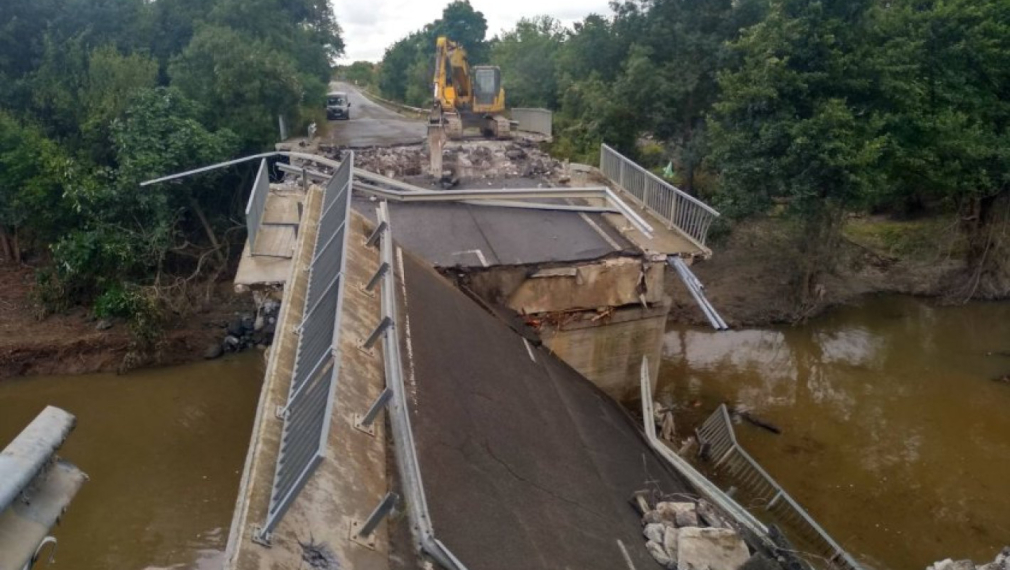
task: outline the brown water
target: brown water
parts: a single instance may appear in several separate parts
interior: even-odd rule
[[[79,570],[201,569],[220,568],[263,375],[263,354],[251,353],[206,363],[134,372],[121,376],[104,374],[66,377],[39,377],[0,381],[0,447],[4,446],[49,403],[77,415],[78,424],[60,453],[91,476],[70,507],[54,536],[58,537],[57,567]]]
[[[779,436],[746,423],[735,426],[741,444],[849,551],[874,567],[897,570],[925,568],[929,563],[949,557],[989,561],[1010,539],[1010,385],[990,380],[1010,372],[1010,357],[986,353],[1010,350],[1010,303],[941,307],[914,298],[880,297],[834,312],[803,326],[716,332],[679,326],[667,331],[659,397],[671,399],[681,408],[679,431],[684,434],[723,401],[749,410],[783,429]]]

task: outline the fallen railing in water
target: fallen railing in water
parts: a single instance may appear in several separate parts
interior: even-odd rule
[[[863,569],[737,442],[727,406],[722,403],[697,431],[697,437],[704,455],[713,461],[713,469],[731,478],[739,490],[748,495],[748,504],[752,504],[775,517],[794,531],[792,538],[801,540],[801,545],[806,548],[813,548],[814,552],[797,552],[801,557],[808,558],[812,555],[817,559],[809,561],[813,564],[825,559],[831,568],[851,570]]]

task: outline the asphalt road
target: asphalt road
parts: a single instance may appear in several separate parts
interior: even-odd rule
[[[344,91],[348,93],[350,104],[350,119],[329,121],[329,139],[331,143],[342,147],[357,148],[376,146],[390,146],[421,143],[426,135],[426,125],[421,121],[409,119],[367,99],[359,90],[350,84],[339,82],[331,82],[330,91]]]

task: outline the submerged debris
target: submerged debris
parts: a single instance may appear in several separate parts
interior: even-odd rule
[[[979,566],[976,566],[971,560],[962,560],[956,561],[949,559],[937,562],[927,568],[927,570],[1010,570],[1010,545],[1002,549],[993,562]]]

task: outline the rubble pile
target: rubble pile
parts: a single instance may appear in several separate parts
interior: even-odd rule
[[[976,566],[971,560],[962,560],[956,561],[949,559],[937,562],[927,568],[927,570],[1010,570],[1010,546],[1007,546],[997,555],[994,561],[986,564]]]
[[[647,550],[660,565],[671,570],[737,570],[755,568],[778,568],[779,566],[760,553],[752,553],[746,543],[732,527],[716,512],[715,508],[704,500],[696,502],[658,502],[653,509],[645,510],[642,521]]]
[[[485,140],[463,141],[453,141],[446,143],[443,153],[443,165],[452,177],[462,179],[485,180],[525,178],[530,179],[559,180],[564,176],[565,167],[562,163],[540,150],[536,143],[522,139],[510,141]],[[429,159],[427,145],[412,145],[408,146],[373,148],[360,150],[355,153],[355,166],[392,178],[402,178],[426,175]]]
[[[228,353],[241,352],[254,347],[259,350],[264,350],[272,344],[275,333],[281,305],[278,301],[268,300],[259,306],[255,313],[237,313],[234,319],[221,325],[225,331],[225,335],[222,342],[209,345],[203,354],[205,359],[214,359]]]

